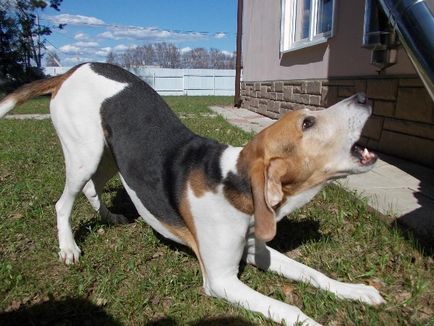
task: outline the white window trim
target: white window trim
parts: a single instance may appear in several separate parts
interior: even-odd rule
[[[308,38],[294,42],[295,30],[295,26],[296,0],[281,0],[281,34],[280,51],[282,54],[327,42],[329,38],[333,37],[335,33],[335,14],[336,0],[333,1],[332,18],[332,26],[331,31],[323,33],[316,34],[318,15],[317,16],[319,0],[312,0],[312,6],[310,18],[310,26]]]

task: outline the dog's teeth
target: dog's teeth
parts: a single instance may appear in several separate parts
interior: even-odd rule
[[[369,155],[369,151],[366,149],[368,148],[364,148],[363,153],[364,156],[368,156]]]

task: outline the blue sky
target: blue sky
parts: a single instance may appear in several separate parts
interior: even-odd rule
[[[107,54],[110,50],[121,52],[128,48],[149,43],[166,41],[175,43],[178,47],[184,50],[197,47],[214,48],[230,52],[235,51],[237,0],[105,0],[64,0],[60,7],[60,12],[50,9],[44,10],[41,14],[41,23],[52,25],[63,23],[67,24],[63,30],[53,28],[53,34],[47,37],[47,47],[58,54],[64,66],[73,65],[82,61],[104,61]]]

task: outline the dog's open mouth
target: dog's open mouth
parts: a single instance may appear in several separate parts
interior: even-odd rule
[[[362,148],[358,145],[354,144],[351,149],[351,153],[353,157],[354,157],[358,160],[360,164],[366,166],[371,165],[375,163],[378,157],[375,153],[371,152],[366,148]]]

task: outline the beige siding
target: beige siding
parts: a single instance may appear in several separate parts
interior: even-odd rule
[[[372,76],[377,74],[375,66],[370,65],[370,51],[361,47],[363,27],[364,0],[337,0],[335,27],[335,36],[325,43],[280,55],[280,31],[281,9],[280,0],[249,0],[244,2],[243,29],[243,81],[261,81],[307,79],[316,79],[336,77]],[[399,51],[398,63],[386,70],[386,75],[414,75],[415,71],[403,49]]]

